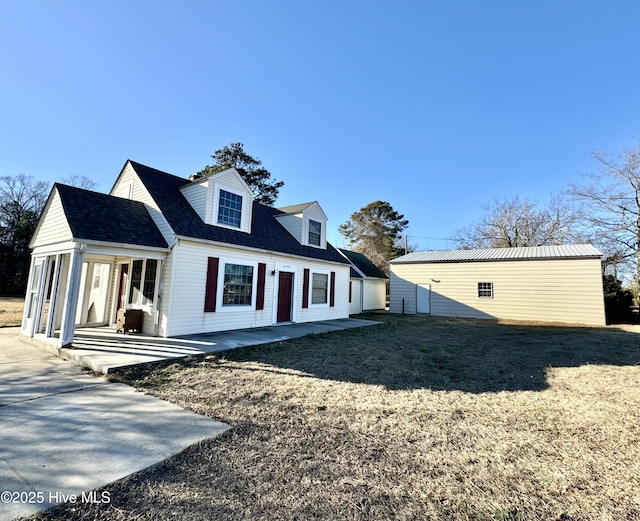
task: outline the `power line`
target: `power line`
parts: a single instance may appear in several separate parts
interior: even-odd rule
[[[447,238],[443,238],[429,237],[423,236],[407,235],[408,238],[426,239],[433,240],[455,241],[457,239]]]

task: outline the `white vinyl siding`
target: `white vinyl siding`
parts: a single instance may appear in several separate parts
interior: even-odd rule
[[[321,248],[326,250],[326,217],[317,202],[304,209],[303,213],[304,229],[304,243],[308,245]],[[320,236],[320,244],[315,244],[310,241],[311,222],[314,221],[320,224],[321,231]]]
[[[349,283],[350,285],[351,299],[349,305],[349,314],[358,314],[362,312],[363,292],[363,279],[351,279]]]
[[[251,227],[252,199],[253,195],[235,170],[228,170],[184,185],[180,188],[181,192],[203,221],[209,224],[218,225],[235,229],[239,229],[249,234]],[[238,226],[219,220],[220,190],[242,197],[242,204],[240,210],[240,222]]]
[[[367,311],[385,309],[386,305],[386,280],[380,279],[365,279],[363,288],[364,292],[363,299],[363,311]]]
[[[66,218],[60,198],[56,190],[54,191],[50,200],[49,206],[43,214],[45,216],[43,221],[39,223],[39,226],[34,235],[31,245],[32,248],[70,241],[72,238],[72,234]]]
[[[282,269],[283,265],[289,266],[285,271],[294,272],[295,309],[295,321],[302,322],[348,317],[348,288],[349,270],[348,266],[275,254],[263,253],[185,240],[180,240],[173,250],[171,257],[172,266],[171,299],[163,313],[166,317],[166,336],[270,326],[275,322],[275,307],[277,303],[277,276],[271,274],[272,270]],[[219,277],[223,275],[225,262],[257,266],[258,263],[266,263],[264,310],[248,309],[244,306],[223,306],[220,295],[222,290],[219,278],[217,308],[217,312],[204,312],[204,305],[207,268],[208,257],[219,257]],[[336,287],[335,306],[316,306],[302,310],[303,268],[319,271],[336,271]],[[256,285],[257,272],[254,268],[254,293]]]
[[[599,259],[567,259],[505,261],[391,264],[391,288],[390,309],[391,313],[401,313],[404,298],[404,312],[410,314],[416,313],[416,284],[431,283],[431,315],[477,318],[493,318],[532,321],[578,323],[604,325],[605,321],[601,272]],[[480,297],[478,293],[478,282],[489,282],[493,283],[493,298]]]
[[[302,237],[302,233],[303,223],[301,215],[289,214],[285,214],[281,215],[277,215],[276,218],[281,225],[295,238],[301,243],[303,242]]]
[[[137,201],[144,203],[151,217],[165,239],[167,243],[171,245],[174,241],[175,234],[160,210],[157,204],[153,199],[131,165],[128,161],[110,193],[112,195],[118,195],[122,188],[131,185],[131,199]]]
[[[252,193],[239,175],[235,170],[229,170],[214,175],[209,178],[210,197],[208,210],[206,223],[223,226],[249,233],[251,232],[252,207]],[[240,219],[240,225],[236,226],[228,225],[218,219],[219,214],[220,194],[221,190],[234,194],[242,198],[242,203]]]
[[[275,217],[286,230],[302,244],[323,249],[327,249],[326,232],[327,219],[318,202],[312,202],[301,211],[302,212],[278,215]],[[310,221],[314,221],[320,225],[320,244],[314,244],[310,239]]]
[[[198,180],[185,185],[180,188],[181,192],[197,213],[204,223],[206,221],[209,191],[208,188],[208,179]]]

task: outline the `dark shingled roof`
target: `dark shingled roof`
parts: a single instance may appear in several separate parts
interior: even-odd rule
[[[350,278],[361,279],[363,278],[356,270],[353,266],[350,266]]]
[[[380,269],[367,257],[361,253],[344,249],[340,249],[340,252],[367,277],[378,278],[388,278],[386,274]]]
[[[190,183],[189,179],[184,179],[129,160],[129,162],[177,235],[241,246],[301,256],[321,260],[342,263],[348,263],[333,246],[327,243],[327,250],[302,245],[274,218],[285,213],[280,210],[253,201],[252,222],[251,233],[247,233],[204,223],[196,212],[180,191],[180,187]]]
[[[167,244],[151,217],[143,203],[57,183],[52,188],[58,192],[68,224],[75,239],[100,241],[152,247],[167,248]]]

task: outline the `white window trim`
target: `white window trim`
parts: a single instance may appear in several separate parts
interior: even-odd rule
[[[238,231],[248,232],[245,225],[247,216],[249,215],[249,209],[248,202],[251,198],[247,193],[219,183],[215,183],[213,193],[213,202],[210,222],[216,226]],[[218,222],[218,216],[220,196],[220,189],[241,197],[242,199],[242,203],[240,219],[240,226],[237,227]]]
[[[126,309],[141,309],[149,311],[156,306],[160,289],[160,275],[162,267],[160,260],[143,258],[132,258],[127,262],[118,263],[121,270],[122,264],[129,264],[129,279],[127,284],[125,306]],[[154,288],[154,297],[150,303],[143,303],[144,295],[144,287],[146,271],[146,265],[148,260],[157,260]],[[131,293],[131,287],[133,267],[133,261],[143,261],[140,285],[140,295],[136,302],[129,302],[129,298]],[[120,272],[118,272],[118,281],[119,279]]]
[[[492,282],[478,282],[477,290],[478,294],[477,293],[477,298],[484,299],[493,299],[495,294],[494,291],[494,283]],[[480,284],[489,284],[490,286],[491,295],[480,295]],[[482,289],[482,291],[489,291],[486,289]]]
[[[116,195],[118,197],[131,200],[133,195],[133,181],[121,184],[118,188]]]
[[[331,274],[330,270],[318,269],[311,268],[310,270],[308,296],[309,308],[322,308],[330,306],[331,294]],[[313,304],[313,274],[320,274],[327,275],[327,299],[326,303],[321,303]]]
[[[256,310],[258,262],[235,258],[220,258],[220,264],[218,272],[218,289],[216,297],[218,304],[216,311],[223,312],[247,312]],[[224,294],[224,281],[225,269],[227,264],[247,266],[253,266],[253,271],[251,304],[224,304],[223,296]]]
[[[303,240],[303,244],[315,248],[322,249],[326,249],[326,220],[312,216],[307,216],[304,220]],[[314,221],[320,223],[321,226],[320,243],[319,245],[311,244],[309,240],[310,225],[310,221]]]

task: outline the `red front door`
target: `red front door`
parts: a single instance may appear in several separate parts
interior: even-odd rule
[[[279,274],[278,305],[277,308],[277,322],[291,322],[292,299],[293,277],[293,273],[289,272],[281,272]]]

